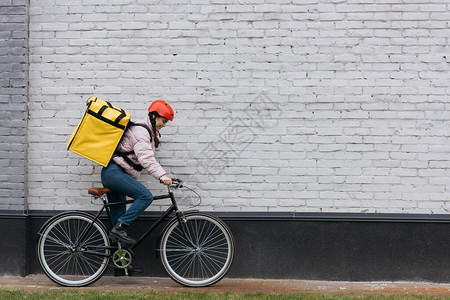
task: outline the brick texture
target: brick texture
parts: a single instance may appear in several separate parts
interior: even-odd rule
[[[26,208],[25,202],[26,180],[26,157],[27,145],[26,141],[27,109],[28,61],[28,18],[26,1],[12,0],[0,0],[0,18],[1,22],[0,31],[0,101],[1,108],[0,113],[0,164],[1,168],[0,181],[0,210],[22,210]]]
[[[449,86],[450,56],[448,45],[450,6],[447,1],[319,1],[249,1],[190,0],[168,1],[92,0],[38,0],[30,2],[30,36],[28,152],[29,205],[31,209],[88,209],[96,207],[87,196],[86,190],[99,182],[100,167],[67,151],[65,147],[69,136],[82,115],[85,100],[92,95],[111,101],[132,113],[134,119],[142,119],[151,100],[166,99],[176,110],[175,120],[163,130],[162,143],[156,155],[169,173],[184,179],[203,196],[201,209],[227,211],[267,211],[447,213],[450,208]],[[17,108],[14,99],[22,106],[5,118],[18,124],[18,128],[2,127],[2,138],[13,139],[13,143],[2,143],[3,147],[18,147],[18,153],[2,150],[3,155],[17,155],[23,158],[23,135],[17,135],[24,122],[22,69],[24,60],[9,66],[12,77],[6,90],[15,94],[2,97],[2,105]],[[23,43],[23,25],[11,22],[2,32],[8,43],[19,42],[9,55],[3,47],[2,56],[25,59]],[[7,165],[19,183],[2,183],[13,187],[22,184],[21,166],[13,166],[12,156],[0,160]],[[165,190],[149,176],[144,174],[141,179],[156,194]],[[164,203],[153,203],[151,210],[163,209]],[[181,192],[187,204],[192,200],[188,192]],[[20,17],[11,13],[2,19]]]

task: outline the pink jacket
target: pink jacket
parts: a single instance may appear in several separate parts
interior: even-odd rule
[[[131,126],[124,134],[122,140],[118,146],[117,150],[124,153],[131,152],[135,152],[127,156],[133,161],[133,162],[140,165],[150,173],[155,178],[159,180],[166,173],[159,163],[156,160],[154,156],[155,146],[154,137],[152,137],[152,141],[150,141],[149,133],[146,128],[139,126]],[[136,170],[125,161],[123,157],[117,156],[113,156],[112,161],[122,167],[126,173],[136,179],[140,176],[140,171]],[[147,125],[153,134],[153,127],[148,116],[146,118],[138,123]]]

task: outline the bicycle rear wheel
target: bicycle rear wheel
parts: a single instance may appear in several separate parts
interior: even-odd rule
[[[53,281],[64,286],[79,287],[88,285],[96,281],[102,276],[108,265],[109,259],[109,240],[107,232],[103,224],[98,221],[94,221],[94,217],[88,214],[80,212],[68,212],[56,216],[49,220],[40,230],[37,251],[39,261],[46,275]],[[81,240],[84,235],[85,239]]]
[[[234,239],[229,229],[225,223],[218,218],[208,214],[202,213],[186,213],[183,218],[184,234],[177,219],[172,220],[163,232],[160,245],[161,257],[161,261],[169,275],[177,282],[183,285],[193,287],[200,287],[209,286],[221,280],[227,273],[232,263],[234,254]]]

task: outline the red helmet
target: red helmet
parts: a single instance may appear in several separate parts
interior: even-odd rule
[[[165,102],[166,101],[161,100],[157,100],[153,102],[152,102],[149,108],[148,109],[149,112],[157,112],[159,116],[164,117],[171,121],[173,121],[174,116],[174,112],[170,105]]]

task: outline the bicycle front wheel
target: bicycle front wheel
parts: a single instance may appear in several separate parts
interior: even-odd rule
[[[40,231],[37,249],[39,261],[46,275],[53,281],[64,286],[79,287],[88,285],[99,279],[107,268],[109,260],[109,241],[106,229],[98,220],[94,222],[94,218],[88,214],[80,212],[68,212],[54,217],[47,222]]]
[[[170,222],[163,233],[160,246],[162,264],[172,279],[183,285],[193,287],[200,287],[209,286],[221,280],[227,273],[232,263],[234,254],[234,240],[230,230],[225,223],[218,218],[208,214],[200,213],[188,213],[182,217],[182,229],[177,219]]]

